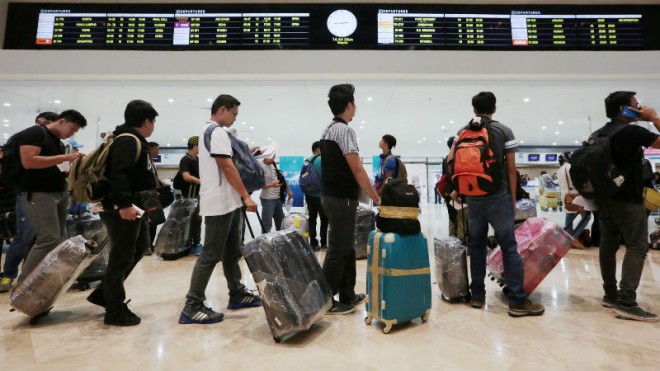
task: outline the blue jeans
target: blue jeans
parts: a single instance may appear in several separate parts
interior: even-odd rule
[[[565,229],[567,233],[577,239],[580,235],[586,228],[588,224],[591,219],[591,213],[589,212],[584,217],[576,216],[575,213],[566,213],[565,222]],[[576,220],[580,221],[575,228],[574,225]],[[572,221],[571,219],[575,217]]]
[[[14,279],[18,276],[18,269],[21,262],[26,258],[36,236],[36,232],[31,222],[28,220],[21,200],[22,194],[18,194],[16,202],[16,216],[17,222],[16,231],[16,235],[9,246],[7,250],[3,272],[3,277]]]
[[[470,287],[472,297],[479,300],[485,300],[485,286],[488,228],[488,224],[492,225],[502,251],[506,283],[510,304],[520,304],[528,297],[523,288],[524,280],[524,271],[522,261],[517,249],[514,231],[514,214],[513,201],[510,193],[503,191],[490,195],[481,197],[468,197],[468,217],[470,241],[470,269],[472,281]]]
[[[260,200],[262,205],[262,233],[267,233],[271,231],[273,219],[275,220],[275,228],[278,232],[280,230],[284,217],[282,202],[278,199],[265,199],[261,198]]]

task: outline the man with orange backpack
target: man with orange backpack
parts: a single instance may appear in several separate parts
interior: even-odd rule
[[[516,187],[515,153],[519,146],[510,128],[492,119],[496,109],[496,96],[490,92],[482,92],[471,98],[475,116],[466,127],[460,130],[448,157],[448,161],[455,188],[451,195],[456,203],[462,203],[458,195],[467,196],[470,245],[471,298],[470,305],[475,308],[482,308],[485,303],[485,283],[488,230],[488,224],[492,225],[501,247],[503,255],[509,302],[508,314],[513,317],[518,317],[543,314],[544,306],[533,303],[527,298],[528,294],[523,290],[524,274],[522,261],[518,252],[514,232],[514,218]]]

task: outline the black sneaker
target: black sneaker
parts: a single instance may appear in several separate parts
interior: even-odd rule
[[[327,315],[340,315],[353,313],[355,310],[355,306],[353,305],[341,303],[341,302],[333,300],[332,303],[332,308],[328,310]]]
[[[86,300],[91,303],[101,307],[105,308],[105,300],[102,288],[101,287],[97,287],[87,298]]]
[[[211,324],[221,322],[225,316],[222,313],[216,312],[206,305],[202,305],[197,308],[192,308],[188,306],[185,306],[180,315],[179,322],[181,324]]]
[[[227,308],[231,310],[246,308],[257,307],[262,306],[262,302],[259,296],[254,294],[248,290],[244,290],[235,296],[230,298]]]
[[[128,309],[127,305],[130,300],[124,303],[116,309],[112,311],[106,311],[104,322],[106,325],[123,326],[134,326],[140,324],[141,320],[138,316]]]
[[[356,294],[353,298],[352,300],[341,300],[341,302],[342,304],[351,305],[355,306],[365,302],[366,300],[366,295],[364,294]]]
[[[540,304],[536,304],[532,303],[528,298],[523,303],[517,304],[510,304],[509,307],[508,314],[513,317],[534,316],[538,316],[544,314],[544,307]]]
[[[481,309],[483,308],[485,304],[485,300],[482,299],[472,298],[470,300],[470,305],[472,308]]]
[[[606,295],[604,295],[602,300],[601,305],[606,308],[613,308],[618,304],[617,301],[616,297],[613,298],[613,297]]]
[[[630,319],[633,320],[647,322],[658,322],[659,320],[657,315],[647,311],[642,308],[638,305],[630,306],[626,306],[621,304],[617,304],[614,308],[614,312],[618,318]]]

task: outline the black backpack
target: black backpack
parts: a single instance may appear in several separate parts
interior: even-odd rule
[[[576,190],[585,198],[603,200],[613,197],[620,189],[623,183],[626,179],[627,173],[615,165],[612,160],[611,147],[611,138],[620,132],[626,125],[622,123],[616,126],[608,128],[604,127],[592,134],[587,143],[580,148],[574,151],[571,157],[571,163],[570,174],[572,182]]]
[[[382,231],[388,233],[396,233],[404,235],[418,234],[422,230],[418,219],[419,209],[419,195],[415,187],[400,179],[395,179],[386,183],[383,189],[381,197],[381,203],[378,215],[376,217],[376,226]]]
[[[21,162],[20,153],[19,132],[11,136],[3,147],[3,155],[0,172],[0,182],[9,189],[14,189],[19,181],[24,169]]]

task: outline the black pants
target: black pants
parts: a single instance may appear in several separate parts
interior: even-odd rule
[[[308,195],[304,195],[308,206],[309,214],[309,232],[311,244],[313,246],[318,246],[317,233],[317,216],[319,216],[321,220],[320,235],[320,242],[321,246],[327,246],[328,219],[321,204],[321,198]]]
[[[340,302],[351,303],[355,298],[356,270],[356,258],[354,246],[355,238],[356,213],[358,204],[357,200],[353,200],[330,197],[321,197],[322,205],[328,217],[330,227],[329,232],[328,249],[323,264],[323,273],[332,291],[333,296],[338,293]]]
[[[148,223],[149,229],[150,246],[154,246],[156,241],[156,236],[158,225],[159,224],[154,224]]]
[[[119,212],[101,212],[101,218],[108,231],[110,245],[111,249],[106,273],[101,284],[96,290],[103,290],[106,307],[106,311],[110,312],[116,309],[125,301],[126,297],[124,286],[124,282],[144,254],[146,249],[150,247],[149,230],[149,224],[145,216],[134,221],[125,220],[120,217]]]

